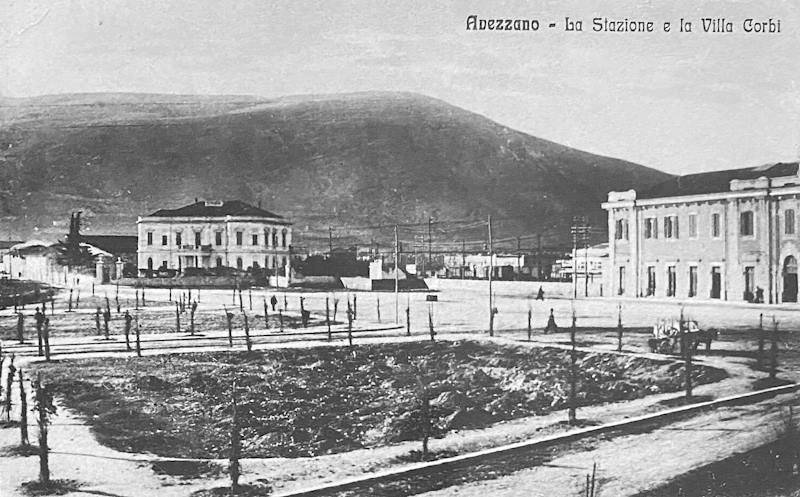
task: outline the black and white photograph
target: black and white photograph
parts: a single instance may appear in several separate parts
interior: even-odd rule
[[[800,2],[785,0],[0,0],[0,497],[67,496],[148,497],[800,497]]]

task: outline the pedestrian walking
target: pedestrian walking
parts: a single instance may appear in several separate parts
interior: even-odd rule
[[[126,350],[131,352],[131,349],[129,337],[131,329],[133,318],[130,314],[128,310],[126,310],[124,315],[125,329],[125,334]]]
[[[555,321],[553,309],[551,307],[550,311],[550,315],[549,316],[547,325],[544,331],[546,333],[544,334],[558,332],[558,327]]]
[[[38,342],[38,355],[41,356],[43,355],[43,351],[42,330],[46,318],[37,305],[36,310],[34,315],[36,326]]]

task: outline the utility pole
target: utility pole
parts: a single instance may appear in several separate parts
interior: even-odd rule
[[[399,247],[399,243],[398,226],[396,223],[394,227],[395,247],[395,324],[399,323],[399,254],[400,252]]]
[[[332,226],[329,226],[329,254],[328,252],[329,258],[332,256],[333,248],[332,233],[333,231]]]
[[[576,218],[573,218],[572,234],[573,248],[572,260],[573,270],[572,280],[573,286],[573,300],[577,298],[577,244],[578,236],[577,227],[575,223]]]
[[[573,271],[573,299],[577,299],[577,279],[578,271],[577,250],[579,242],[585,245],[586,254],[584,259],[587,266],[584,269],[584,275],[586,279],[585,288],[585,292],[588,297],[588,233],[587,218],[584,216],[574,216],[572,224],[571,231],[573,242],[573,255],[572,259]]]
[[[588,297],[589,273],[588,259],[589,239],[589,235],[587,230],[584,236],[584,242],[585,240],[584,246],[585,254],[584,261],[584,267],[585,289],[585,297]]]
[[[542,244],[542,239],[541,234],[537,234],[537,278],[541,280],[542,278],[542,264],[541,260]]]
[[[487,222],[488,226],[489,271],[488,276],[489,302],[490,319],[489,322],[489,332],[490,336],[493,336],[493,329],[494,311],[492,290],[493,264],[493,252],[492,229],[492,225],[491,214],[489,214]]]
[[[428,220],[428,258],[427,256],[429,266],[432,266],[432,219],[429,215]]]
[[[517,278],[518,280],[522,273],[521,252],[521,238],[518,236],[516,237],[517,245]]]
[[[461,271],[461,279],[465,278],[466,263],[465,262],[465,251],[466,253],[465,246],[465,240],[462,240],[462,247],[461,254],[462,258]]]

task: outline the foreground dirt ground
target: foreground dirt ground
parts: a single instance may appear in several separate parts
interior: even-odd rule
[[[783,396],[754,405],[718,410],[647,433],[632,434],[598,441],[579,453],[563,454],[548,464],[495,479],[439,490],[438,495],[578,495],[587,470],[597,461],[602,482],[600,495],[630,495],[663,482],[689,469],[765,443],[774,432],[782,407],[798,404],[795,397]],[[187,495],[196,490],[225,484],[225,474],[207,474],[195,479],[157,475],[149,464],[159,457],[120,453],[99,445],[85,423],[67,410],[60,409],[52,429],[53,477],[75,479],[86,483],[85,491],[72,495]],[[563,347],[567,340],[566,332],[544,335],[540,331],[552,306],[558,324],[565,326],[575,305],[581,345],[588,349],[610,351],[616,347],[616,301],[586,300],[574,304],[566,300],[531,301],[530,295],[498,295],[497,341],[527,341],[526,319],[529,305],[535,317],[534,343]],[[697,361],[727,370],[731,377],[716,384],[697,388],[695,393],[715,398],[754,389],[754,382],[767,374],[754,368],[758,319],[764,308],[755,306],[725,307],[688,305],[685,312],[704,326],[722,329],[721,341],[714,343],[711,354],[700,354]],[[398,464],[398,458],[419,447],[414,441],[389,446],[311,458],[248,459],[244,463],[245,481],[267,480],[275,491],[286,491],[352,476]],[[484,337],[484,313],[480,292],[441,293],[437,304],[425,304],[423,295],[403,296],[411,310],[414,337],[406,338],[401,331],[385,337],[360,337],[357,343],[416,340],[425,339],[428,308],[441,338]],[[545,415],[503,422],[481,430],[463,430],[433,441],[431,449],[464,452],[566,430],[563,411]],[[655,318],[680,311],[674,302],[627,302],[622,302],[626,353],[646,354],[645,341]],[[797,372],[797,336],[787,331],[800,325],[800,316],[792,309],[770,308],[764,322],[770,327],[773,312],[781,330],[780,377],[795,380]],[[628,402],[580,410],[580,417],[599,423],[664,408],[662,403],[680,394],[662,394]],[[0,495],[16,495],[19,483],[36,478],[36,458],[1,457]],[[359,325],[378,324],[377,307],[380,298],[381,326],[394,321],[394,302],[391,294],[358,294]],[[203,292],[200,308],[220,316],[223,305],[231,307],[230,293]],[[332,293],[305,294],[305,303],[318,317],[325,298],[335,298]],[[18,430],[0,428],[0,449],[17,443]],[[259,347],[312,347],[321,344],[315,340],[290,343],[263,344]],[[298,294],[288,293],[289,314],[298,309]],[[203,323],[217,327],[212,333],[224,334],[224,318]],[[0,326],[13,326],[11,315],[0,322]],[[348,295],[339,294],[341,307]],[[154,292],[150,299],[166,298]]]

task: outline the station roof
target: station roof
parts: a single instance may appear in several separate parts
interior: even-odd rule
[[[771,163],[756,167],[715,171],[679,176],[671,178],[637,194],[637,199],[644,199],[716,193],[730,191],[730,180],[749,180],[761,177],[781,177],[798,175],[799,162],[779,163]]]

